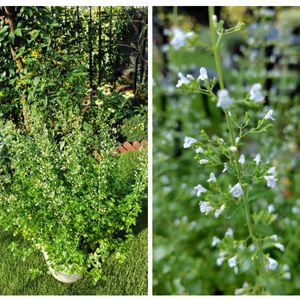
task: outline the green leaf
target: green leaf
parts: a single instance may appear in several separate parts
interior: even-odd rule
[[[262,236],[269,236],[273,234],[273,230],[272,230],[271,226],[263,224],[256,224],[255,226],[254,224],[253,230],[254,234]]]
[[[2,32],[4,33],[0,33],[0,42],[4,40],[7,35],[7,32]]]
[[[15,35],[20,37],[21,35],[22,37],[22,32],[21,28],[17,28],[17,30],[16,28],[14,32],[15,34]]]
[[[33,82],[33,86],[36,87],[37,87],[38,84],[40,80],[40,77],[38,76],[34,78]]]
[[[9,36],[9,40],[13,45],[15,37],[15,33],[14,32],[10,32],[8,38]]]
[[[62,151],[65,145],[65,140],[63,140],[60,144],[60,150]]]
[[[238,215],[242,213],[242,208],[240,204],[232,203],[234,204],[231,204],[226,208],[225,213],[225,218],[228,219],[232,219]]]
[[[1,34],[5,32],[6,33],[9,28],[9,27],[10,26],[6,25],[5,26],[4,25],[0,31],[0,35]]]
[[[243,272],[247,272],[249,269],[254,267],[254,264],[252,259],[251,258],[251,254],[246,252],[243,252],[240,257],[241,265],[241,271]]]

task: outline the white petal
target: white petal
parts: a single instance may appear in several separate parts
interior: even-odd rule
[[[242,194],[243,196],[243,190],[240,184],[241,183],[237,183],[237,184],[233,186],[230,190],[230,192],[233,196],[233,197],[237,198],[241,196]]]
[[[278,264],[278,262],[274,259],[269,257],[268,259],[268,263],[266,267],[267,269],[271,270],[275,270],[277,268]]]
[[[269,120],[269,119],[274,121],[276,120],[272,117],[273,113],[273,110],[269,110],[265,116],[264,119]]]
[[[229,268],[230,267],[232,268],[236,266],[236,256],[231,257],[228,261]]]
[[[200,80],[204,80],[208,79],[207,71],[206,68],[202,67],[200,69],[200,74],[198,78]]]
[[[229,95],[228,91],[225,89],[221,89],[223,90],[219,90],[217,93],[218,98],[217,107],[221,107],[223,110],[227,109],[232,105],[233,101]]]
[[[184,143],[183,146],[185,149],[190,147],[190,146],[196,142],[197,142],[197,140],[191,137],[187,137],[187,135],[184,139]]]
[[[243,165],[245,164],[245,158],[244,154],[242,154],[239,159],[239,163]]]

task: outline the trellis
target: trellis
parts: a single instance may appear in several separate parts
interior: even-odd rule
[[[127,53],[134,58],[132,85],[133,92],[137,90],[138,85],[147,81],[147,74],[148,70],[147,65],[147,12],[146,8],[142,8],[122,7],[121,13],[115,13],[112,7],[105,10],[100,5],[97,9],[97,20],[92,13],[92,7],[85,8],[89,10],[87,23],[88,31],[89,67],[89,76],[90,88],[94,88],[95,86],[94,76],[97,75],[97,85],[99,86],[103,83],[105,78],[112,84],[118,79],[118,75],[113,72],[112,65],[110,69],[104,68],[103,64],[105,60],[112,61],[113,50],[116,46],[120,54],[124,48],[130,49]],[[130,35],[135,37],[133,41],[126,43],[126,39],[120,42],[116,42],[113,38],[113,20],[120,18],[129,22],[128,29]],[[78,45],[80,45],[80,32],[84,25],[81,16],[82,13],[80,8],[76,6],[76,19],[72,18],[75,23],[73,27],[77,29],[78,41]],[[93,41],[93,33],[97,32],[98,41]],[[107,34],[103,29],[105,24],[110,26]],[[67,22],[67,14],[65,10],[65,22]],[[94,50],[98,54],[93,56]],[[109,40],[105,40],[105,35]]]

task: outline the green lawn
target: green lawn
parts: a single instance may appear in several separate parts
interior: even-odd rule
[[[70,284],[64,284],[57,281],[50,275],[46,273],[33,279],[28,270],[32,268],[36,268],[40,266],[45,266],[45,262],[41,253],[36,252],[36,254],[31,256],[24,262],[19,257],[14,257],[8,249],[8,245],[17,238],[8,233],[0,230],[0,295],[147,295],[147,289],[148,256],[147,249],[147,238],[146,219],[144,213],[143,221],[137,227],[135,239],[130,243],[128,260],[121,265],[109,260],[103,267],[103,273],[108,277],[106,282],[101,281],[94,287],[86,277],[78,283]]]

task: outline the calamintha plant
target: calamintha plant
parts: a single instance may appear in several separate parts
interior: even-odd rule
[[[1,143],[1,172],[0,223],[7,230],[13,230],[15,234],[20,234],[29,242],[31,249],[26,250],[22,249],[20,253],[24,258],[37,247],[47,253],[53,269],[67,273],[89,274],[95,284],[100,278],[104,279],[102,272],[102,265],[113,253],[116,260],[121,261],[125,259],[128,240],[133,237],[132,232],[133,227],[136,223],[143,202],[146,198],[147,175],[145,171],[147,159],[146,151],[142,150],[135,153],[127,153],[121,156],[117,154],[110,140],[102,140],[101,147],[101,153],[95,157],[90,140],[93,135],[93,129],[79,121],[74,129],[64,136],[63,140],[57,145],[54,129],[48,129],[36,112],[31,124],[31,132],[30,136],[23,135],[21,131],[16,129],[12,122],[0,123]],[[14,241],[10,248],[16,252],[18,247]]]
[[[216,218],[225,218],[230,225],[224,232],[224,237],[214,236],[210,245],[219,249],[219,255],[216,260],[216,266],[221,267],[228,266],[236,275],[244,278],[244,284],[239,288],[235,290],[235,294],[271,294],[276,293],[281,280],[291,279],[288,264],[278,263],[278,252],[273,249],[283,252],[285,248],[277,234],[273,230],[273,225],[277,218],[274,205],[271,200],[276,191],[277,182],[276,167],[269,158],[260,154],[259,149],[255,148],[256,153],[250,150],[252,137],[268,130],[276,120],[273,108],[263,106],[265,98],[261,83],[254,83],[248,92],[241,97],[226,89],[222,71],[219,52],[224,37],[235,32],[241,31],[245,26],[242,22],[231,28],[225,29],[223,20],[218,21],[214,13],[214,7],[209,7],[209,28],[212,42],[211,46],[218,76],[213,78],[208,77],[206,68],[201,67],[199,77],[195,78],[191,75],[178,74],[179,79],[176,86],[179,90],[205,94],[222,110],[226,123],[226,132],[221,136],[210,136],[202,129],[199,140],[192,137],[185,137],[184,148],[192,148],[195,152],[195,158],[202,168],[207,168],[210,172],[209,178],[195,186],[195,196],[200,198],[200,212],[206,215],[212,214]],[[258,203],[262,194],[269,201],[268,205]],[[256,112],[257,117],[252,119],[252,112]]]

